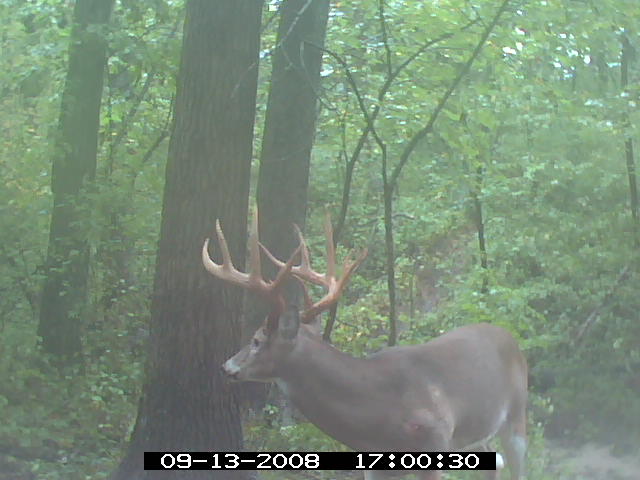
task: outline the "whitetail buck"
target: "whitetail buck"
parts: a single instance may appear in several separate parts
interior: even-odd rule
[[[327,274],[321,274],[311,269],[307,246],[298,229],[300,244],[286,263],[277,259],[258,241],[257,220],[254,216],[250,238],[249,273],[240,272],[234,266],[218,221],[216,227],[223,263],[218,266],[208,255],[208,239],[203,246],[202,257],[205,268],[216,277],[259,293],[272,305],[272,309],[250,343],[225,363],[223,368],[232,380],[277,382],[295,405],[312,423],[337,440],[358,451],[425,451],[486,450],[488,441],[495,436],[500,436],[512,480],[523,478],[526,443],[527,364],[513,337],[505,329],[487,324],[477,324],[460,327],[421,345],[392,347],[365,358],[355,358],[322,341],[316,318],[337,302],[351,275],[365,257],[366,251],[353,261],[347,258],[343,264],[341,277],[337,276],[331,226],[328,218],[325,228],[327,240]],[[300,314],[296,308],[287,308],[281,286],[290,278],[299,279],[304,288],[306,308]],[[261,273],[260,248],[280,269],[274,281],[264,280]],[[326,295],[314,304],[304,282],[322,286],[327,289]],[[439,480],[442,473],[435,471],[416,472],[421,480]],[[388,475],[381,471],[366,471],[365,480],[383,479]],[[489,478],[497,478],[500,470],[489,473]],[[293,264],[299,253],[300,265]],[[497,456],[499,465],[503,457]]]

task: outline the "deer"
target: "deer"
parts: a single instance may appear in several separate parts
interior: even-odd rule
[[[286,262],[278,259],[259,241],[257,210],[250,227],[248,273],[237,270],[232,261],[220,223],[216,220],[216,232],[222,260],[220,265],[209,256],[209,239],[205,240],[202,250],[202,261],[206,270],[218,279],[257,294],[269,303],[270,311],[249,343],[223,364],[222,369],[231,381],[276,382],[293,404],[308,420],[330,436],[352,449],[365,452],[422,451],[489,451],[488,442],[497,436],[500,440],[512,480],[520,480],[524,475],[526,444],[527,363],[514,337],[504,328],[486,323],[461,326],[421,344],[389,347],[363,358],[352,357],[323,340],[318,319],[321,313],[336,305],[350,278],[367,254],[366,248],[353,259],[351,254],[345,257],[339,277],[336,267],[336,256],[330,219],[325,220],[326,250],[326,274],[312,270],[309,250],[300,229],[294,225],[300,243]],[[304,308],[286,304],[284,284],[290,280],[296,280],[302,285]],[[261,251],[279,269],[273,280],[264,279],[261,270]],[[364,480],[381,480],[397,474],[374,470],[364,471]],[[441,480],[442,472],[423,470],[414,473],[422,480]],[[499,452],[496,456],[497,470],[487,472],[487,478],[497,479],[505,462]],[[307,284],[322,287],[327,293],[317,301],[313,300]]]

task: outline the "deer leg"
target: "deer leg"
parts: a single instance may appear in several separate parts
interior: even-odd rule
[[[500,435],[501,441],[505,454],[506,462],[509,467],[511,480],[519,480],[524,477],[526,449],[526,418],[524,408],[518,416],[519,418],[511,423]]]
[[[494,470],[486,471],[485,478],[488,480],[498,480],[500,477],[500,473],[503,468],[505,464],[502,455],[496,452],[496,469]],[[489,444],[484,444],[477,449],[483,452],[488,452],[493,451]]]
[[[502,457],[499,453],[496,453],[496,470],[486,472],[485,477],[488,480],[497,480],[500,478],[500,474],[501,470],[504,468],[504,461]],[[488,449],[484,451],[489,451],[489,449]]]

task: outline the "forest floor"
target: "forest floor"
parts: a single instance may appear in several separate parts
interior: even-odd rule
[[[548,455],[549,465],[543,475],[544,480],[640,480],[640,458],[632,455],[616,456],[611,454],[608,447],[593,443],[589,443],[579,446],[571,445],[555,440],[547,440]],[[259,480],[362,480],[362,472],[339,471],[325,472],[304,471],[261,473]],[[46,480],[50,477],[28,472],[28,467],[22,475],[16,471],[12,473],[4,471],[2,460],[2,452],[0,452],[0,480]],[[454,477],[460,479],[476,480],[485,476],[460,473]],[[541,480],[535,476],[529,476],[527,480]],[[509,476],[502,474],[503,479]],[[411,477],[397,477],[410,479]],[[451,475],[445,478],[451,479]]]
[[[585,444],[579,447],[562,445],[560,442],[548,441],[547,445],[550,450],[551,464],[555,466],[552,471],[557,472],[559,480],[576,480],[580,479],[589,480],[640,480],[640,459],[634,455],[618,456],[612,455],[608,447],[592,443]]]

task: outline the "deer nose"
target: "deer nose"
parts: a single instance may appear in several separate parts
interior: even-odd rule
[[[230,365],[228,361],[221,365],[221,369],[226,377],[231,380],[235,381],[239,380],[238,375],[239,370],[237,368],[233,368],[233,365]]]

